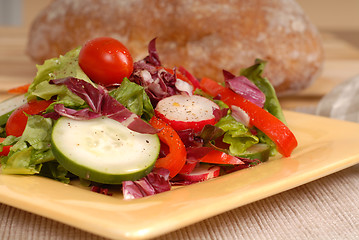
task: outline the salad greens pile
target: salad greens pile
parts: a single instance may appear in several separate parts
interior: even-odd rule
[[[53,101],[43,113],[33,115],[27,114],[28,119],[25,130],[21,136],[17,137],[10,135],[6,137],[0,145],[0,153],[5,146],[12,146],[9,153],[5,156],[1,156],[1,174],[39,175],[50,178],[66,183],[70,183],[71,179],[79,177],[64,168],[55,157],[53,153],[51,135],[56,122],[60,117],[71,117],[75,119],[84,121],[102,116],[109,116],[120,122],[124,122],[126,118],[119,120],[119,113],[123,114],[123,109],[113,112],[113,99],[147,124],[156,115],[155,110],[156,104],[163,98],[178,94],[188,94],[187,90],[176,89],[176,68],[173,73],[159,71],[160,62],[152,42],[149,46],[149,56],[142,60],[134,63],[133,75],[124,79],[120,85],[106,88],[92,82],[79,65],[78,61],[81,47],[72,50],[62,56],[47,60],[41,65],[37,66],[38,71],[25,96],[28,101],[37,100],[49,100]],[[219,121],[211,128],[206,126],[200,134],[189,131],[178,132],[187,150],[187,157],[186,164],[205,155],[212,149],[223,152],[240,160],[241,164],[236,167],[240,169],[250,167],[255,163],[266,161],[268,157],[277,154],[276,143],[260,129],[248,123],[252,119],[245,113],[241,115],[248,121],[242,121],[234,114],[236,110],[216,96],[212,96],[202,89],[195,87],[193,94],[203,96],[218,104],[220,110],[217,116]],[[261,60],[257,60],[254,65],[241,71],[239,75],[251,83],[240,81],[241,89],[235,85],[241,80],[227,73],[227,78],[238,82],[227,83],[234,92],[256,87],[254,93],[247,93],[261,101],[264,109],[284,123],[285,119],[273,87],[268,80],[262,76],[266,63]],[[169,190],[171,184],[190,184],[189,182],[177,177],[170,179],[167,171],[154,167],[151,173],[142,178],[123,182],[123,188],[124,194],[132,194],[132,198],[151,195],[145,191],[156,193]],[[248,151],[258,144],[265,145],[265,153]],[[221,174],[227,170],[228,164],[213,164],[221,167]],[[168,149],[163,151],[162,143],[159,158],[168,154]],[[1,127],[4,134],[5,123]],[[146,76],[152,76],[150,82]],[[139,185],[143,185],[139,193]],[[139,129],[135,123],[134,129]],[[195,161],[195,166],[200,163]]]

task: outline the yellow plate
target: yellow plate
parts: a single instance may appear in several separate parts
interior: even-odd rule
[[[299,145],[290,158],[277,158],[252,168],[239,171],[213,180],[179,188],[153,196],[129,201],[122,200],[121,196],[115,195],[111,197],[89,191],[73,185],[68,185],[48,179],[34,176],[18,176],[0,175],[0,201],[6,204],[56,220],[69,225],[109,238],[124,238],[133,239],[150,238],[158,236],[232,209],[301,185],[353,165],[359,162],[359,124],[292,112],[285,112],[288,123],[298,139]]]

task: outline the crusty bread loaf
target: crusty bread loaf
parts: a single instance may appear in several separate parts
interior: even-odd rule
[[[273,84],[279,95],[283,95],[298,91],[305,88],[317,77],[323,63],[323,51],[319,34],[317,30],[294,0],[167,0],[55,0],[38,15],[31,27],[27,49],[29,56],[39,64],[46,59],[60,55],[92,38],[102,36],[111,36],[118,39],[128,47],[136,61],[147,55],[147,45],[152,38],[157,37],[157,47],[160,58],[165,65],[169,67],[182,65],[199,78],[206,76],[219,81],[223,81],[222,68],[238,75],[240,69],[252,65],[257,57],[268,62],[265,71],[265,75]]]

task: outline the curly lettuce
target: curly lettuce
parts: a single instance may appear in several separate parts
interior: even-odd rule
[[[254,135],[251,132],[248,128],[241,123],[235,120],[231,115],[227,115],[219,120],[219,122],[215,125],[224,131],[223,142],[229,144],[229,150],[232,155],[238,156],[245,152],[248,148],[259,142],[259,138]]]
[[[81,79],[87,82],[92,83],[86,74],[83,72],[78,63],[78,56],[81,48],[79,47],[68,52],[64,55],[57,58],[48,59],[41,65],[37,65],[37,74],[33,81],[29,87],[26,97],[30,100],[38,98],[48,100],[52,98],[56,97],[57,103],[63,104],[67,107],[73,107],[71,108],[79,107],[85,104],[84,100],[83,100],[75,94],[70,91],[66,86],[54,85],[49,83],[49,81],[55,79],[59,79],[71,76],[76,78]]]

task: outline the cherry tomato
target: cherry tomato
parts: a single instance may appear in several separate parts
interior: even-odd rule
[[[128,77],[132,74],[133,68],[133,60],[127,48],[119,41],[113,38],[107,37],[99,37],[101,38],[96,38],[89,41],[84,44],[79,54],[79,64],[81,68],[90,79],[96,83],[105,86],[109,86],[119,84],[122,82],[123,78]]]
[[[12,135],[17,137],[21,136],[26,126],[28,117],[23,113],[25,113],[31,115],[38,114],[46,109],[52,102],[51,100],[47,101],[43,100],[35,100],[27,103],[23,105],[14,111],[9,117],[7,123],[5,127],[6,133],[8,135]]]
[[[7,156],[9,154],[10,148],[13,146],[4,146],[2,150],[1,152],[0,150],[0,156]],[[0,142],[3,142],[5,138],[0,138]]]

